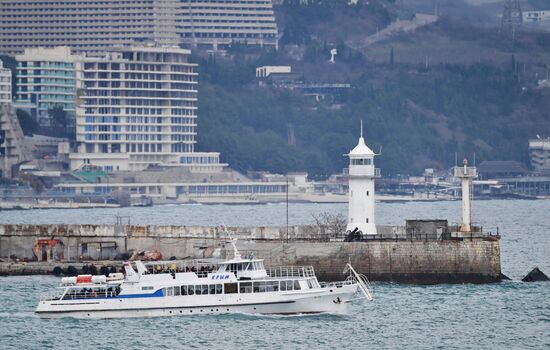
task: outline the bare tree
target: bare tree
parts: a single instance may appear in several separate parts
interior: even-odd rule
[[[344,236],[346,228],[346,218],[341,214],[332,214],[328,212],[322,212],[318,214],[311,214],[314,220],[314,224],[321,239],[340,238]]]

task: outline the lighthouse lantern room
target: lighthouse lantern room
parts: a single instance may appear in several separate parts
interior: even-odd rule
[[[362,122],[361,123],[361,134],[357,146],[347,155],[350,161],[349,166],[349,203],[347,231],[359,233],[365,235],[374,235],[377,233],[374,218],[375,196],[375,178],[380,177],[380,169],[374,167],[374,158],[376,154],[367,146],[363,137]]]

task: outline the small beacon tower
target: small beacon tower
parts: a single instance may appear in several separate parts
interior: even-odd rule
[[[349,202],[347,231],[353,231],[356,229],[365,235],[375,235],[377,232],[374,219],[375,211],[375,200],[374,196],[375,192],[375,178],[380,177],[380,169],[374,167],[374,157],[376,154],[367,146],[363,137],[362,122],[361,123],[361,133],[358,144],[347,156],[350,158],[349,169]]]
[[[477,177],[477,172],[476,167],[468,167],[468,162],[466,158],[463,161],[463,166],[461,167],[457,166],[453,168],[453,175],[456,177],[461,179],[462,187],[461,185],[462,197],[462,220],[459,231],[462,232],[471,232],[471,223],[472,219],[471,208],[472,180]]]

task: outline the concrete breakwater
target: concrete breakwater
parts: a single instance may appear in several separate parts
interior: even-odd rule
[[[232,250],[227,241],[229,236],[240,239],[238,245],[241,252],[265,259],[267,266],[294,265],[313,265],[320,280],[340,280],[345,265],[349,260],[355,268],[373,280],[419,283],[474,283],[495,282],[500,280],[500,249],[498,236],[472,234],[468,237],[450,237],[415,234],[411,236],[403,226],[377,226],[379,235],[368,240],[357,242],[344,242],[342,238],[327,233],[322,227],[310,226],[293,226],[287,231],[286,227],[236,227],[224,229],[215,227],[104,225],[0,225],[0,259],[5,260],[0,265],[0,274],[35,273],[46,273],[56,266],[92,262],[98,267],[106,263],[94,260],[112,260],[127,252],[150,250],[160,251],[164,259],[205,258],[217,257],[224,258],[232,256]],[[33,260],[57,259],[60,263],[31,263],[24,265],[7,262],[14,258]]]

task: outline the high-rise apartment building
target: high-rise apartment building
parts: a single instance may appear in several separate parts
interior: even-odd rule
[[[81,56],[73,54],[69,47],[58,47],[54,48],[33,48],[25,49],[24,54],[16,56],[17,64],[16,99],[19,104],[26,105],[35,119],[42,125],[52,125],[50,110],[56,107],[62,108],[67,114],[69,126],[73,126],[75,118],[75,102],[76,90],[79,86],[79,80],[81,73]]]
[[[3,63],[0,59],[0,103],[11,103],[12,99],[12,93],[11,95],[12,85],[12,73],[10,69],[3,67]]]
[[[98,51],[113,45],[124,45],[148,42],[156,42],[163,45],[174,45],[180,43],[174,27],[179,4],[178,0],[20,0],[1,0],[0,5],[0,53],[11,54],[22,53],[25,48],[36,47],[70,46],[75,52]]]
[[[133,45],[154,42],[161,45],[185,45],[213,47],[224,46],[235,42],[276,47],[278,42],[277,27],[271,0],[77,0],[1,0],[0,5],[0,53],[9,54],[19,54],[29,47],[45,47],[70,46],[75,53],[100,51],[111,46]]]
[[[177,30],[183,44],[195,46],[210,46],[216,49],[220,46],[226,46],[235,42],[251,45],[271,46],[277,48],[278,44],[278,34],[276,21],[273,8],[272,0],[179,0],[181,5],[177,19]]]
[[[197,79],[196,64],[188,62],[189,50],[183,49],[151,46],[113,49],[104,55],[94,57],[87,55],[82,62],[82,76],[81,87],[77,92],[77,104],[76,137],[79,151],[70,155],[71,166],[73,170],[89,166],[95,166],[107,171],[140,170],[156,164],[168,164],[184,166],[220,167],[218,153],[202,153],[194,152],[197,111]]]

